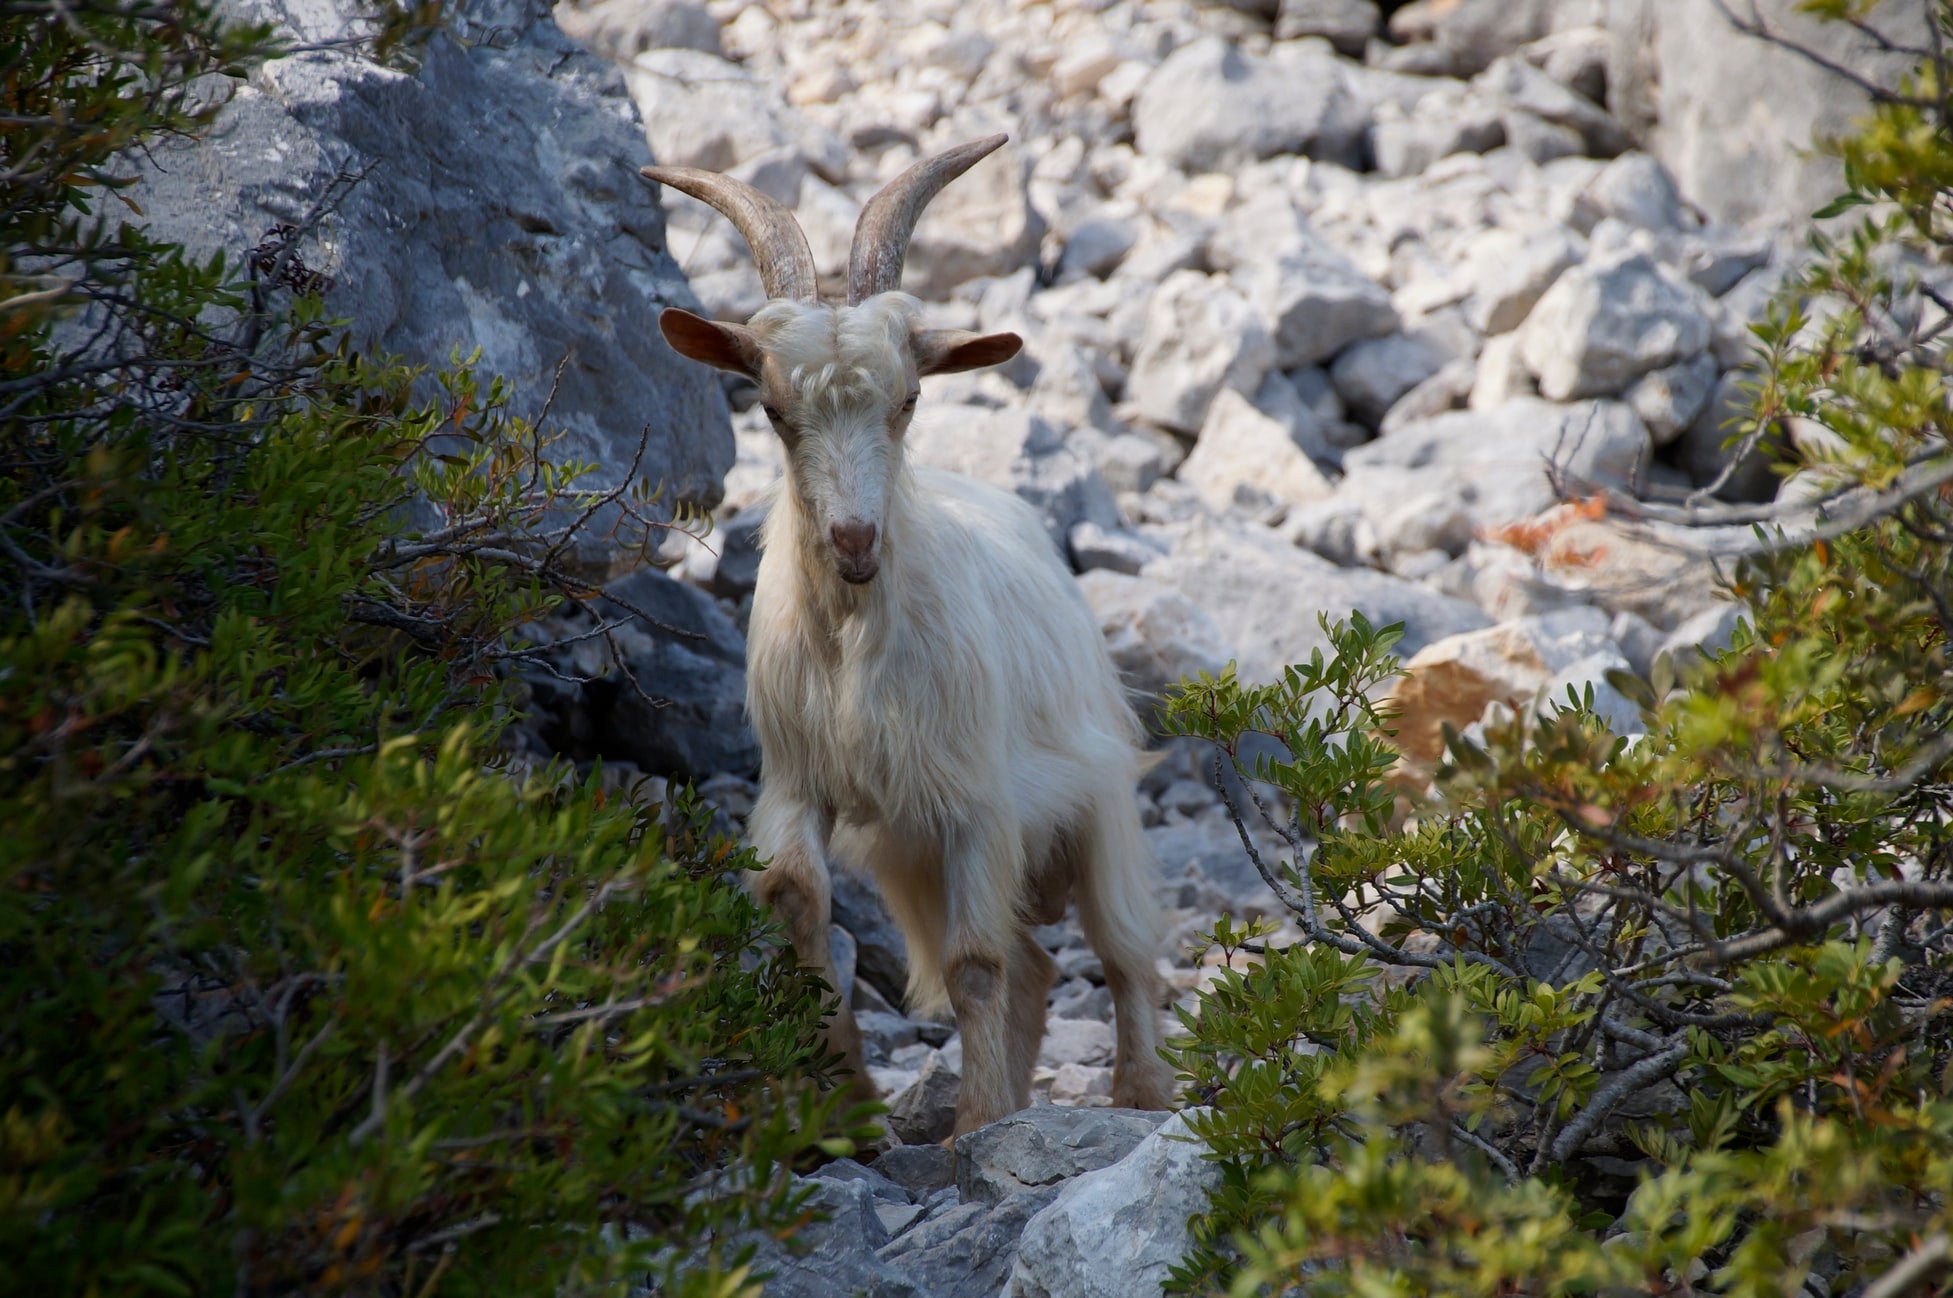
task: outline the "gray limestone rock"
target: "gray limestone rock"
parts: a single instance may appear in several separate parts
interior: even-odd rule
[[[1189,1219],[1205,1209],[1221,1178],[1221,1168],[1206,1157],[1206,1146],[1191,1137],[1185,1114],[1176,1114],[1116,1164],[1072,1179],[1024,1228],[1005,1298],[1156,1298],[1170,1270],[1181,1261],[1191,1245]]]
[[[325,311],[353,316],[356,344],[437,369],[479,347],[481,371],[508,380],[516,413],[535,415],[555,388],[549,420],[566,434],[551,454],[595,465],[588,485],[615,485],[628,475],[664,483],[676,499],[713,502],[734,455],[725,402],[715,376],[671,352],[658,333],[657,316],[664,305],[698,306],[667,249],[664,213],[636,168],[652,161],[619,75],[558,32],[539,0],[503,0],[470,8],[468,20],[504,33],[492,43],[435,35],[411,76],[370,62],[350,47],[315,49],[266,63],[235,95],[203,139],[163,139],[146,152],[136,199],[153,233],[202,254],[223,251],[236,263],[278,223],[306,226],[321,198],[341,196],[295,244],[306,265],[332,277]],[[238,2],[239,17],[273,20],[304,41],[329,44],[355,30],[364,10],[339,0],[289,5]],[[612,558],[601,517],[577,559],[606,575]]]
[[[1043,1189],[1084,1172],[1108,1166],[1124,1157],[1167,1118],[1164,1113],[1114,1109],[1085,1109],[1039,1106],[1019,1112],[956,1139],[957,1186],[964,1203],[995,1203],[1014,1195]]]
[[[1557,400],[1618,393],[1643,374],[1692,357],[1707,348],[1711,334],[1706,298],[1691,285],[1667,277],[1646,255],[1634,254],[1598,264],[1590,262],[1566,271],[1540,299],[1519,331],[1521,354],[1538,379],[1542,394]]]
[[[1301,154],[1350,163],[1358,162],[1365,123],[1332,58],[1316,58],[1306,70],[1251,54],[1218,37],[1203,37],[1180,47],[1165,59],[1141,87],[1131,110],[1138,152],[1160,158],[1191,172],[1223,170],[1279,154]]]
[[[1478,608],[1397,577],[1372,571],[1340,568],[1315,554],[1285,543],[1269,529],[1227,526],[1203,521],[1195,523],[1171,555],[1145,568],[1142,576],[1174,589],[1207,610],[1223,636],[1234,644],[1243,683],[1272,681],[1286,664],[1306,660],[1311,650],[1328,646],[1316,618],[1346,619],[1352,610],[1360,610],[1375,626],[1403,620],[1407,629],[1398,651],[1406,656],[1434,639],[1489,624]]]

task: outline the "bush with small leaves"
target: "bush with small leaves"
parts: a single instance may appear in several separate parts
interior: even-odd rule
[[[571,1294],[652,1285],[669,1294],[752,1294],[738,1232],[793,1228],[805,1211],[784,1170],[853,1147],[817,1042],[825,988],[795,965],[736,879],[755,864],[683,794],[661,809],[606,796],[599,779],[519,762],[498,741],[512,714],[504,668],[526,652],[514,630],[586,588],[560,561],[580,519],[607,505],[654,532],[649,490],[586,494],[539,428],[507,415],[502,387],[458,368],[422,401],[408,372],[350,351],[276,236],[235,263],[199,263],[142,235],[116,200],[118,159],[154,130],[199,130],[219,102],[210,89],[272,49],[268,33],[228,29],[207,6],[76,2],[14,5],[0,21],[0,237],[0,959],[0,1290],[24,1294]],[[376,48],[435,16],[416,8],[375,27]]]
[[[1269,946],[1270,925],[1214,930],[1227,961],[1175,1049],[1225,1178],[1174,1281],[1182,1292],[1350,1294],[1731,1294],[1942,1292],[1953,1271],[1953,846],[1953,453],[1948,385],[1953,307],[1938,287],[1952,242],[1953,108],[1945,66],[1931,53],[1837,148],[1850,190],[1827,214],[1863,213],[1855,230],[1814,238],[1813,261],[1757,335],[1755,401],[1730,438],[1767,446],[1791,420],[1805,421],[1786,466],[1814,485],[1767,506],[1647,502],[1608,492],[1593,506],[1683,540],[1691,526],[1754,528],[1728,579],[1745,617],[1728,650],[1609,679],[1642,710],[1638,735],[1611,734],[1585,696],[1445,735],[1446,756],[1428,787],[1397,765],[1387,701],[1394,628],[1330,626],[1333,651],[1253,689],[1228,675],[1184,683],[1166,706],[1166,729],[1214,743],[1217,782],[1244,828],[1285,848],[1257,862],[1306,942]],[[1928,14],[1941,38],[1953,34],[1953,6],[1934,0]],[[1857,19],[1863,6],[1813,3],[1804,9]]]

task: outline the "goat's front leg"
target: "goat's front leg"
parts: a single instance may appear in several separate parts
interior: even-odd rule
[[[944,844],[944,881],[948,914],[944,976],[963,1045],[963,1071],[954,1133],[960,1135],[1027,1106],[1030,1065],[1013,1046],[1010,1013],[1011,968],[1021,924],[1015,909],[1022,872],[1022,838],[998,820],[979,820],[952,828]]]
[[[757,899],[785,924],[796,957],[838,991],[840,983],[832,958],[829,936],[831,885],[825,852],[830,820],[816,808],[789,796],[763,789],[749,821],[749,835],[758,854],[768,862],[752,886]],[[843,997],[825,1027],[825,1041],[830,1052],[839,1053],[852,1076],[848,1084],[852,1098],[871,1103],[879,1098],[864,1062],[858,1027],[850,1005]]]

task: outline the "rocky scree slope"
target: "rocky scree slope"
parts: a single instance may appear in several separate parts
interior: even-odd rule
[[[1751,357],[1749,329],[1797,266],[1807,210],[1837,183],[1820,160],[1794,154],[1814,126],[1840,125],[1852,101],[1784,53],[1726,30],[1709,5],[1420,0],[1384,16],[1371,0],[1283,0],[1207,6],[1161,0],[1046,5],[928,0],[901,8],[728,0],[611,0],[557,9],[563,27],[622,68],[659,161],[731,171],[797,211],[824,278],[838,286],[860,203],[919,154],[1001,129],[1013,142],[943,194],[918,228],[906,281],[937,325],[1021,332],[1026,351],[1003,370],[930,380],[910,454],[1011,488],[1041,512],[1141,702],[1184,674],[1233,662],[1255,680],[1323,645],[1318,614],[1404,622],[1403,741],[1414,760],[1436,758],[1442,724],[1471,727],[1491,708],[1536,708],[1583,688],[1622,734],[1641,723],[1605,675],[1725,640],[1734,624],[1707,563],[1563,499],[1560,486],[1759,502],[1809,489],[1756,454],[1732,465],[1722,445]],[[1200,1189],[1203,1164],[1145,1118],[1109,1113],[1110,1007],[1099,969],[1070,921],[1039,932],[1062,969],[1037,1075],[1040,1106],[943,1150],[961,1061],[954,1027],[901,1012],[902,943],[865,885],[837,881],[835,951],[899,1140],[871,1169],[841,1163],[815,1179],[832,1219],[808,1261],[769,1250],[782,1292],[937,1293],[1154,1293]],[[1171,929],[1161,968],[1184,1005],[1207,976],[1193,938],[1219,915],[1273,910],[1195,751],[1174,750],[1138,793]],[[731,389],[737,450],[712,538],[677,550],[671,598],[712,628],[696,674],[700,716],[736,713],[740,630],[753,588],[756,528],[781,474],[780,449],[748,394]],[[698,776],[734,823],[752,805],[751,754],[639,759],[610,714],[580,721],[575,698],[559,714],[618,784],[655,797],[665,776]],[[742,321],[761,301],[738,235],[705,206],[668,194],[674,252],[707,311]],[[1785,108],[1783,132],[1717,125],[1730,93]],[[1173,1212],[1133,1206],[1169,1184]],[[1814,432],[1791,424],[1772,437],[1799,445]]]

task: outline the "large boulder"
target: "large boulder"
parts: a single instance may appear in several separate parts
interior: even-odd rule
[[[274,22],[315,48],[267,63],[236,94],[201,140],[161,140],[146,155],[135,197],[153,233],[204,254],[222,251],[236,264],[278,224],[297,226],[299,258],[334,281],[323,295],[327,312],[350,315],[357,345],[435,369],[479,347],[481,370],[508,380],[515,412],[535,416],[548,401],[549,423],[565,433],[550,454],[594,465],[588,485],[616,485],[628,474],[666,484],[673,499],[714,502],[734,454],[725,401],[714,375],[670,351],[659,334],[656,317],[665,305],[698,306],[667,249],[664,214],[635,170],[652,161],[618,74],[560,34],[540,0],[500,0],[471,14],[507,38],[464,43],[443,33],[429,41],[412,75],[380,66],[339,42],[358,31],[364,8],[344,0],[238,5],[239,16]],[[594,540],[582,558],[600,572],[609,564],[608,548]]]
[[[1166,58],[1141,87],[1131,111],[1138,152],[1163,159],[1188,171],[1220,171],[1279,154],[1301,154],[1350,163],[1358,162],[1365,122],[1333,58],[1315,58],[1305,70],[1290,63],[1253,55],[1215,36],[1189,42]]]
[[[1648,135],[1650,150],[1668,165],[1683,195],[1712,219],[1740,224],[1800,222],[1843,187],[1837,157],[1810,147],[1813,139],[1839,135],[1868,110],[1864,92],[1791,50],[1735,31],[1720,6],[1697,0],[1616,0],[1605,7],[1617,52],[1608,72],[1610,107]],[[1758,0],[1758,4],[1730,6],[1737,14],[1757,13],[1771,30],[1882,85],[1894,85],[1913,59],[1880,51],[1869,38],[1842,23],[1819,22],[1793,0]],[[1888,0],[1871,8],[1869,22],[1899,45],[1925,45],[1924,8],[1907,0]]]
[[[1221,1167],[1209,1159],[1207,1147],[1190,1135],[1185,1114],[1176,1114],[1116,1164],[1077,1176],[1025,1225],[1005,1298],[1156,1298],[1169,1274],[1191,1247],[1190,1219],[1204,1210],[1221,1180]]]

